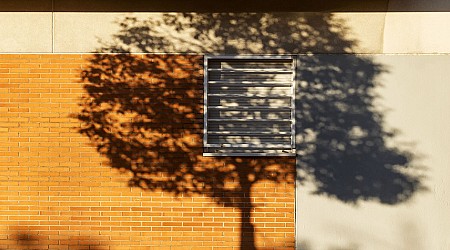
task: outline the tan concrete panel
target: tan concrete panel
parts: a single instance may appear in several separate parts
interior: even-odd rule
[[[99,40],[107,42],[112,41],[112,35],[118,32],[119,27],[115,21],[119,20],[125,16],[124,14],[116,13],[55,13],[55,29],[54,34],[55,44],[54,46],[55,52],[87,52],[85,53],[93,52],[101,46]]]
[[[416,13],[387,13],[386,18],[384,37],[384,53],[446,53],[450,52],[450,33],[448,27],[448,23],[450,23],[450,13],[444,12],[418,12]]]
[[[448,181],[450,177],[450,132],[448,128],[450,123],[450,84],[450,72],[447,67],[450,63],[450,55],[378,55],[373,58],[388,70],[379,77],[380,86],[375,90],[380,97],[377,103],[377,109],[382,110],[385,115],[384,128],[396,128],[399,132],[395,140],[389,143],[410,150],[415,156],[414,164],[423,167],[422,171],[425,176],[423,183],[429,191],[417,192],[410,201],[390,205],[375,201],[361,201],[358,205],[346,204],[333,198],[311,194],[312,185],[298,186],[297,201],[297,238],[300,249],[317,250],[341,249],[376,250],[380,249],[393,250],[450,249],[450,194],[448,190]]]
[[[143,50],[149,52],[161,52],[224,53],[267,54],[290,53],[341,53],[346,52],[369,53],[380,53],[382,49],[384,18],[384,13],[339,13],[333,14],[317,13],[216,13],[192,14],[187,16],[181,13],[55,13],[55,52],[91,52],[103,46],[100,40],[104,43],[113,44],[121,43],[132,52],[143,52],[142,44],[149,45]],[[136,22],[128,22],[128,30],[124,30],[121,35],[138,38],[140,42],[119,41],[113,37],[121,30],[119,23],[128,18],[136,18]],[[166,19],[173,19],[177,20],[175,25]],[[176,25],[182,28],[177,29]]]
[[[357,41],[357,44],[355,48],[355,53],[382,53],[383,49],[384,26],[386,13],[373,13],[369,12],[367,13],[335,13],[335,16],[343,19],[345,21],[343,23],[348,26],[349,32],[350,33],[348,38]]]
[[[0,30],[0,52],[6,53],[27,52],[52,52],[52,14],[48,12],[40,13],[28,13],[22,12],[10,13],[0,12],[0,22],[2,26]]]

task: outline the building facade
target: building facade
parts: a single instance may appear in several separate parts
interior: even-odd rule
[[[446,236],[450,230],[446,181],[449,177],[449,104],[448,69],[450,48],[445,24],[450,19],[448,3],[438,1],[425,5],[412,1],[373,1],[363,4],[348,1],[315,5],[292,1],[274,5],[271,1],[260,3],[208,3],[202,0],[189,4],[138,1],[134,4],[53,0],[22,2],[5,1],[0,5],[2,25],[0,40],[0,203],[0,249],[389,249],[447,249],[450,243]],[[272,145],[280,142],[290,146],[286,149]]]

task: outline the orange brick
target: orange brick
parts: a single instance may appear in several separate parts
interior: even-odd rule
[[[0,173],[8,173],[8,177],[0,174],[0,197],[7,197],[11,199],[8,204],[0,204],[0,220],[17,223],[9,226],[9,230],[38,230],[32,246],[44,245],[43,249],[51,248],[56,249],[68,249],[91,245],[102,249],[102,241],[107,246],[128,247],[150,249],[156,247],[177,249],[198,248],[239,249],[240,212],[238,208],[226,207],[210,198],[208,193],[190,196],[182,194],[177,196],[160,190],[148,191],[128,187],[127,182],[132,175],[126,171],[117,171],[110,168],[110,162],[107,156],[102,156],[88,137],[79,133],[78,129],[83,127],[77,117],[69,118],[79,112],[85,92],[80,74],[83,69],[89,66],[88,59],[95,55],[67,54],[0,55],[0,109],[8,115],[0,117]],[[262,182],[252,188],[251,199],[255,206],[251,219],[257,229],[255,245],[270,248],[281,246],[293,247],[294,229],[294,179],[282,183]],[[161,69],[171,70],[168,63],[175,60],[189,70],[176,68],[165,74],[192,78],[178,86],[171,91],[183,97],[182,105],[202,104],[203,92],[201,71],[202,57],[175,55],[136,55],[134,59],[160,62],[164,65]],[[186,114],[188,123],[176,125],[171,133],[190,135],[197,145],[191,151],[193,158],[199,159],[199,164],[207,169],[219,168],[228,164],[226,159],[201,157],[202,115],[203,110],[200,106],[196,113]],[[294,161],[290,159],[272,159],[274,163],[294,168]],[[0,247],[8,243],[11,249],[18,243],[3,238],[0,231]],[[171,157],[169,163],[151,162],[156,164],[182,164],[182,158]],[[117,60],[121,55],[103,55],[106,60]],[[156,77],[141,76],[148,81],[160,80]],[[243,194],[236,193],[231,199],[238,201]],[[98,237],[83,237],[85,230]],[[154,92],[165,88],[150,86]],[[285,243],[286,239],[292,239],[292,243]],[[171,103],[179,100],[168,98]],[[199,60],[195,64],[189,60]]]

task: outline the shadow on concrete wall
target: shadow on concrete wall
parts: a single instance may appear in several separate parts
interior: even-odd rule
[[[251,14],[241,13],[199,14],[164,14],[161,18],[141,20],[129,16],[119,22],[121,29],[114,37],[115,42],[102,45],[98,52],[114,52],[120,54],[95,54],[82,74],[86,92],[81,104],[81,112],[77,115],[82,124],[81,133],[87,136],[97,145],[98,151],[109,158],[111,167],[134,173],[128,184],[147,190],[160,190],[177,194],[200,194],[209,196],[219,204],[239,208],[241,212],[241,249],[254,249],[254,227],[251,221],[252,204],[250,191],[255,183],[265,180],[281,183],[292,182],[296,178],[302,183],[309,181],[315,185],[317,194],[331,196],[344,202],[355,203],[361,200],[373,200],[392,205],[409,199],[414,193],[422,188],[421,177],[415,174],[411,163],[412,154],[395,147],[388,147],[386,141],[396,135],[383,129],[383,115],[376,110],[374,90],[378,85],[374,78],[385,70],[369,58],[352,54],[342,55],[311,55],[316,51],[335,53],[350,53],[357,42],[346,39],[347,30],[344,25],[330,14],[310,14],[301,16],[293,14]],[[297,114],[297,155],[298,177],[289,158],[202,157],[202,57],[190,55],[135,55],[128,52],[175,52],[181,50],[185,52],[241,54],[262,53],[266,54],[307,53],[300,57],[299,84],[296,98]]]
[[[378,84],[375,79],[378,74],[385,72],[382,66],[374,63],[368,58],[352,55],[314,55],[301,57],[300,74],[300,85],[298,89],[296,106],[297,116],[297,164],[301,181],[311,178],[316,188],[315,193],[331,196],[345,202],[356,203],[361,200],[372,200],[391,205],[408,200],[416,191],[424,189],[417,171],[418,167],[413,165],[412,161],[413,157],[412,153],[394,146],[388,146],[388,142],[395,137],[395,132],[386,130],[383,126],[383,115],[375,105],[376,95],[374,91]]]
[[[360,248],[357,244],[351,243],[350,243],[346,245],[348,246],[333,246],[327,247],[327,250],[359,250]],[[311,244],[307,241],[299,241],[301,242],[297,242],[296,249],[299,250],[310,250],[314,249]]]

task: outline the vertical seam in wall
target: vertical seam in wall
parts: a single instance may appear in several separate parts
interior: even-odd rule
[[[54,8],[54,0],[52,0],[52,39],[51,44],[52,42],[52,47],[51,52],[54,53],[55,40],[55,36],[54,27],[55,27],[54,22],[55,18],[53,17],[55,17]]]
[[[384,48],[385,46],[386,23],[387,16],[390,10],[390,6],[391,1],[389,0],[387,2],[386,12],[384,13],[383,24],[381,38],[381,54],[384,54],[385,52]]]
[[[382,32],[381,37],[381,46],[380,50],[381,54],[384,54],[385,50],[384,52],[385,40],[385,35],[386,21],[386,17],[388,12],[385,12],[384,14],[383,21],[382,25],[383,25],[381,32]]]

